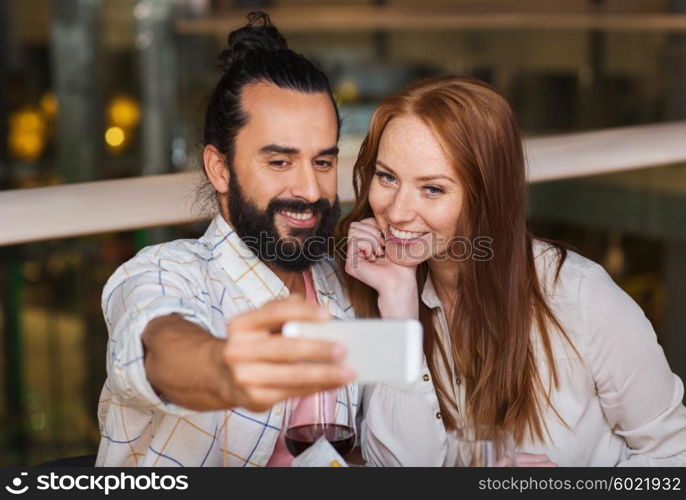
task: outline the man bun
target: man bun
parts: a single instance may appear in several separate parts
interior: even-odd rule
[[[220,69],[227,71],[235,61],[243,59],[249,55],[264,55],[265,53],[283,50],[288,50],[287,42],[272,23],[268,15],[260,10],[247,14],[248,23],[241,28],[230,33],[228,37],[228,48],[224,49],[218,56]]]

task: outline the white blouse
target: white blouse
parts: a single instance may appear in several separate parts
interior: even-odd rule
[[[681,380],[670,369],[651,325],[638,305],[614,283],[601,266],[573,252],[569,252],[556,284],[554,280],[558,260],[556,250],[545,244],[536,241],[534,248],[537,270],[553,312],[578,351],[579,355],[557,333],[552,338],[553,356],[560,383],[550,394],[550,400],[567,425],[562,423],[549,407],[543,413],[549,435],[544,442],[524,441],[516,451],[545,454],[560,466],[686,466],[686,408],[683,404],[684,387]],[[365,387],[363,405],[364,419],[361,424],[362,454],[370,466],[440,466],[445,464],[447,441],[436,394],[424,360],[423,376],[416,382],[406,385],[375,384]],[[445,343],[449,343],[444,311],[429,277],[422,293],[422,301],[430,308],[439,308],[439,326]],[[549,387],[549,372],[542,347],[535,329],[532,333],[539,371],[544,387]],[[464,385],[451,367],[444,367],[447,385],[455,390],[459,407],[464,408]]]

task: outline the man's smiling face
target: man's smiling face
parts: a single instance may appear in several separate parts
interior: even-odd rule
[[[307,238],[318,236],[319,241],[329,237],[340,213],[336,193],[337,186],[338,120],[330,97],[325,93],[305,93],[281,88],[266,83],[256,83],[245,87],[242,97],[242,107],[249,120],[236,136],[234,158],[229,170],[228,202],[222,201],[222,208],[239,235],[263,260],[270,260],[272,256],[264,253],[279,253],[279,247],[269,247],[269,242],[250,243],[246,237],[262,239],[266,236],[279,241],[287,255],[296,254],[303,258],[302,245]],[[307,243],[307,258],[272,259],[278,266],[287,271],[295,271],[307,268],[312,260],[323,253],[325,246]]]

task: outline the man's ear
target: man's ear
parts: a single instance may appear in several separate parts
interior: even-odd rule
[[[218,193],[224,194],[228,192],[229,178],[229,170],[227,167],[224,155],[213,145],[205,145],[203,152],[203,160],[204,168],[208,178]]]

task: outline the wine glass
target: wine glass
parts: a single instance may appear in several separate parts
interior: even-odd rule
[[[515,467],[515,445],[514,440],[510,432],[503,428],[495,426],[479,425],[470,425],[447,431],[448,441],[448,455],[447,462],[448,466],[465,467]]]
[[[335,390],[325,391],[302,397],[289,399],[286,404],[284,441],[287,449],[293,456],[297,456],[323,436],[343,458],[354,448],[356,433],[349,386],[345,386]]]

